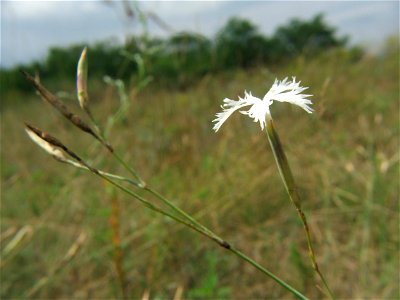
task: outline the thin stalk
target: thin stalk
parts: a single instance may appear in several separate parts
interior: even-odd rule
[[[139,195],[116,182],[105,176],[88,166],[88,168],[92,170],[92,172],[115,186],[126,193],[135,198],[141,202],[146,206],[152,210],[163,215],[172,219],[175,221],[184,225],[199,233],[217,243],[217,244],[233,253],[240,258],[249,263],[255,267],[263,273],[274,280],[283,287],[292,293],[297,297],[304,300],[309,299],[284,281],[241,252],[233,247],[227,242],[202,225],[200,226],[206,228],[206,231],[203,230],[191,223],[189,223],[165,211],[151,203]]]
[[[139,182],[139,184],[134,184],[138,187],[141,188],[155,196],[174,211],[194,224],[203,230],[214,236],[214,238],[219,238],[215,234],[200,223],[191,216],[182,210],[165,197],[152,188],[148,186],[146,182],[142,179],[136,170],[131,167],[113,150],[112,154],[126,170],[132,174]]]
[[[103,131],[102,131],[100,126],[96,119],[94,118],[89,109],[85,109],[85,111],[88,116],[96,129],[97,132],[103,141],[101,144],[117,159],[119,163],[135,177],[139,182],[139,187],[144,187],[146,184],[139,175],[138,172],[131,167],[114,151],[112,146],[107,141]]]
[[[215,234],[200,223],[188,214],[182,210],[162,195],[147,185],[147,184],[140,176],[137,171],[127,164],[115,151],[111,151],[112,147],[107,147],[107,145],[111,145],[106,141],[104,134],[100,129],[100,127],[88,109],[85,111],[94,125],[97,131],[101,138],[105,141],[102,145],[106,147],[124,168],[134,176],[139,182],[139,184],[133,181],[136,186],[145,190],[155,196],[174,211],[188,220],[198,227],[212,235],[216,238],[218,237]],[[129,180],[129,179],[116,178],[116,179]],[[109,174],[103,174],[107,176]]]
[[[213,237],[219,239],[215,234],[191,216],[184,211],[179,208],[166,198],[155,190],[148,186],[143,181],[139,183],[131,179],[121,176],[105,172],[98,170],[99,173],[109,178],[124,181],[129,183],[135,186],[143,189],[152,194],[161,200],[165,204],[173,210],[203,230],[208,232],[209,234],[215,236]],[[62,162],[64,162],[85,170],[90,171],[86,166],[76,162],[69,160],[67,160]],[[122,160],[121,158],[121,162],[125,162]]]
[[[309,255],[313,268],[320,278],[327,291],[330,298],[334,299],[333,295],[325,279],[320,270],[316,260],[316,257],[312,242],[311,235],[307,220],[305,215],[301,208],[301,203],[297,188],[287,159],[278,135],[274,127],[273,120],[269,117],[267,121],[266,134],[267,132],[268,139],[274,154],[275,159],[278,166],[279,172],[283,181],[285,187],[291,201],[295,207],[303,225],[306,235]]]
[[[146,184],[136,171],[125,162],[114,150],[112,153],[113,155],[124,167],[126,169],[139,181],[139,187],[143,188],[147,185]]]
[[[130,190],[118,183],[110,179],[109,177],[105,176],[93,169],[95,171],[91,171],[94,173],[126,193],[138,200],[148,208],[154,211],[172,219],[177,222],[182,224],[213,240],[223,247],[226,247],[227,243],[221,239],[217,239],[206,232],[200,229],[196,226],[181,219],[170,213],[165,211],[147,200],[131,190]]]
[[[184,217],[195,225],[206,231],[210,234],[218,238],[213,232],[206,227],[200,223],[194,218],[178,207],[162,195],[155,190],[150,187],[146,185],[144,189],[158,198],[169,207],[179,214]]]
[[[140,185],[136,185],[140,188],[141,188],[155,196],[159,199],[166,205],[174,211],[203,230],[214,236],[214,238],[219,239],[217,235],[216,235],[211,231],[191,216],[184,211],[178,207],[165,197],[152,188],[148,186],[146,182],[144,182],[135,170],[130,167],[127,163],[114,152],[113,153],[113,154],[122,165],[133,175],[140,181]]]
[[[106,172],[99,170],[97,170],[99,173],[107,177],[118,180],[127,182],[135,186],[139,187],[141,186],[139,182],[136,181],[129,178]],[[92,170],[89,169],[89,168],[82,164],[71,160],[62,160],[55,158],[59,161],[63,163],[69,164],[78,168],[81,169],[91,172]]]
[[[93,124],[97,133],[101,139],[101,143],[116,159],[125,169],[135,177],[138,182],[126,178],[120,177],[116,177],[115,175],[107,173],[102,173],[110,178],[114,177],[116,179],[128,181],[152,194],[162,201],[166,205],[174,211],[191,222],[195,225],[217,238],[217,236],[200,223],[195,220],[195,219],[175,205],[159,193],[153,189],[147,186],[146,182],[141,178],[137,171],[125,162],[114,150],[110,143],[106,139],[105,134],[97,121],[94,117],[89,108],[85,106],[84,110],[87,115]]]
[[[97,132],[103,141],[101,144],[110,152],[123,167],[137,179],[139,183],[129,179],[121,177],[116,177],[115,175],[107,173],[102,173],[110,178],[114,177],[116,179],[128,181],[154,195],[174,211],[188,220],[198,227],[212,235],[216,238],[218,237],[200,223],[195,220],[195,219],[175,205],[159,193],[153,189],[147,186],[147,184],[140,176],[136,170],[129,165],[114,151],[112,145],[106,141],[105,135],[96,119],[93,116],[90,110],[88,108],[84,109],[84,110],[93,124]]]
[[[85,112],[93,124],[95,129],[98,133],[101,133],[101,131],[97,121],[94,117],[93,114],[92,114],[90,109],[87,106],[83,108]],[[103,136],[102,137],[103,139]]]
[[[291,292],[297,297],[300,299],[309,299],[282,280],[266,269],[250,258],[238,250],[232,247],[228,249],[230,251],[242,259],[249,263],[262,272],[270,277],[282,286],[284,287]]]

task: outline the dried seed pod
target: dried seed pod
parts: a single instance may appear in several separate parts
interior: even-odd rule
[[[88,133],[98,140],[104,144],[104,142],[94,131],[89,125],[78,116],[70,111],[64,103],[56,96],[49,91],[33,77],[25,71],[22,71],[26,78],[31,82],[42,97],[44,99],[52,105],[56,109],[67,119],[77,127],[83,131]]]
[[[60,161],[65,162],[68,160],[64,153],[58,148],[54,146],[37,135],[37,133],[27,126],[27,128],[25,128],[25,130],[30,138],[34,142],[52,156],[56,159]]]
[[[77,161],[83,166],[87,168],[92,172],[96,174],[100,174],[99,170],[96,169],[90,166],[76,154],[71,150],[68,148],[60,141],[56,138],[49,134],[29,124],[25,123],[26,128],[32,132],[34,134],[48,143],[52,146],[59,148],[63,150],[70,156]]]
[[[47,142],[51,145],[55,147],[61,148],[63,150],[69,155],[76,160],[83,163],[82,159],[77,155],[66,147],[63,143],[56,138],[49,134],[29,124],[25,123],[26,127],[40,138]]]

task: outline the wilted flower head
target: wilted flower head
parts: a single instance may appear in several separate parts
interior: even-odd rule
[[[269,108],[273,101],[288,102],[299,106],[309,113],[312,113],[313,109],[308,105],[313,103],[307,98],[313,95],[301,94],[308,87],[300,87],[300,81],[297,83],[294,76],[292,81],[288,81],[287,78],[281,81],[276,80],[270,89],[266,94],[263,99],[256,98],[251,93],[245,92],[245,97],[238,100],[237,101],[226,98],[223,100],[224,104],[222,105],[223,111],[216,114],[216,119],[212,122],[216,122],[213,129],[217,132],[225,121],[226,121],[233,112],[247,106],[252,106],[246,111],[241,110],[240,112],[254,119],[254,122],[259,122],[262,130],[264,129],[266,122],[266,118],[271,116]]]

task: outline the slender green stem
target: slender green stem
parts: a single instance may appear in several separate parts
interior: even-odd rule
[[[309,255],[313,268],[320,278],[327,291],[330,298],[333,299],[333,295],[325,279],[320,270],[316,260],[316,257],[312,242],[311,235],[307,220],[305,215],[301,208],[301,203],[300,199],[290,167],[281,143],[278,135],[274,127],[272,118],[268,118],[266,131],[278,168],[285,187],[288,193],[290,199],[294,205],[299,216],[303,224],[303,227],[305,231],[308,245]]]
[[[140,201],[143,204],[148,208],[154,211],[172,219],[177,222],[189,227],[190,228],[209,238],[210,238],[220,244],[220,241],[211,236],[207,233],[201,230],[192,224],[185,221],[167,212],[155,205],[150,202],[136,193],[130,190],[118,183],[112,180],[108,177],[100,173],[95,171],[94,173],[126,193]]]
[[[169,207],[179,214],[184,217],[195,225],[212,235],[216,238],[219,239],[219,237],[206,227],[200,223],[194,218],[178,207],[162,195],[150,187],[146,185],[144,189],[155,196],[161,200]]]
[[[243,253],[238,250],[234,248],[228,243],[208,229],[202,225],[200,226],[207,231],[204,231],[196,226],[181,219],[161,209],[134,192],[117,183],[109,178],[97,172],[94,173],[126,193],[137,199],[150,209],[174,220],[194,230],[217,243],[217,244],[233,253],[240,258],[251,264],[263,273],[268,276],[274,280],[283,287],[292,293],[297,297],[304,300],[308,298],[284,281],[266,269]]]
[[[97,132],[101,138],[101,143],[108,151],[112,153],[112,154],[119,162],[127,170],[139,181],[139,186],[140,184],[143,188],[145,185],[145,183],[141,178],[138,173],[123,160],[113,149],[113,148],[110,143],[107,142],[105,135],[99,124],[95,118],[93,116],[91,112],[87,107],[85,111],[91,121],[96,129]]]
[[[112,153],[112,154],[122,166],[136,178],[139,182],[139,184],[129,179],[125,178],[113,178],[128,181],[132,181],[133,184],[147,191],[155,196],[174,211],[182,216],[203,230],[214,236],[215,239],[217,236],[196,220],[188,214],[175,205],[159,193],[153,189],[147,186],[146,182],[142,179],[136,170],[129,165],[114,151],[112,146],[107,142],[103,131],[101,130],[99,125],[97,121],[93,116],[89,108],[86,108],[85,111],[88,116],[95,127],[102,140],[103,140],[101,144],[108,150]],[[108,174],[103,174],[109,177],[113,177]]]
[[[99,170],[97,170],[100,174],[110,178],[118,180],[127,182],[135,186],[140,187],[140,183],[136,181],[129,178],[106,172]],[[73,166],[77,168],[85,170],[91,172],[91,170],[83,164],[70,160],[64,160],[56,159],[59,161]]]
[[[119,163],[139,181],[139,184],[134,184],[137,186],[147,191],[155,196],[159,199],[165,204],[177,213],[184,217],[198,227],[205,231],[214,236],[214,238],[218,238],[213,232],[209,230],[204,226],[188,214],[182,210],[162,195],[147,185],[147,184],[140,176],[137,171],[130,166],[114,151],[112,151],[113,156],[117,159]],[[102,144],[109,150],[113,148],[107,147],[108,142]],[[95,122],[94,118],[91,117],[92,122],[94,123],[97,128],[99,128]],[[105,140],[103,133],[99,131],[100,136]]]
[[[144,188],[146,185],[146,184],[135,170],[126,163],[114,150],[112,153],[113,155],[124,167],[125,168],[139,181],[140,185],[140,187]]]
[[[216,239],[219,239],[222,244],[223,240],[219,238],[219,237],[195,219],[184,211],[179,208],[166,198],[155,190],[146,185],[143,181],[140,183],[132,179],[117,175],[109,173],[100,170],[96,170],[101,174],[109,178],[127,182],[135,186],[143,189],[152,194],[161,200],[169,207],[176,212],[185,218],[204,231],[205,231],[211,235]],[[69,160],[64,161],[64,163],[67,163],[84,170],[91,171],[88,167],[79,163]]]
[[[296,296],[300,299],[309,299],[282,280],[269,271],[253,260],[238,250],[232,247],[228,249],[230,251],[242,259],[246,261],[255,267],[262,272],[270,277],[282,286],[293,293]]]
[[[191,216],[182,210],[170,201],[165,197],[152,188],[148,186],[146,182],[142,179],[136,170],[131,167],[113,150],[112,154],[126,170],[132,174],[140,183],[135,185],[139,187],[154,195],[174,211],[182,216],[203,230],[214,236],[217,240],[219,238],[211,231],[204,226]]]
[[[101,133],[101,131],[97,121],[94,117],[89,108],[90,107],[85,106],[84,109],[85,112],[93,124],[95,128],[95,130],[99,133]]]

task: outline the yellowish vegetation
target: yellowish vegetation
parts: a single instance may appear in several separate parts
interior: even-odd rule
[[[272,107],[276,128],[279,133],[298,185],[313,236],[320,268],[337,298],[390,299],[399,296],[398,228],[399,170],[399,90],[398,49],[383,57],[363,59],[354,63],[344,52],[330,53],[311,60],[299,59],[285,67],[272,70],[262,68],[206,76],[197,84],[184,91],[154,89],[150,87],[136,96],[131,92],[129,113],[112,129],[109,137],[118,152],[161,192],[251,257],[311,298],[320,298],[322,293],[314,286],[318,282],[309,263],[302,226],[285,192],[266,137],[250,119],[239,114],[231,118],[216,135],[212,130],[211,122],[224,97],[235,98],[248,90],[261,97],[276,77],[297,76],[313,95],[315,113],[310,116],[298,108],[286,104]],[[22,121],[30,121],[59,138],[69,147],[96,166],[111,173],[124,173],[110,155],[88,136],[82,134],[36,97],[2,111],[1,178],[2,182],[1,249],[9,249],[1,265],[1,298],[6,298],[93,299],[122,297],[118,272],[114,264],[115,222],[112,208],[119,200],[120,251],[117,258],[122,261],[127,294],[132,298],[148,297],[193,299],[216,298],[287,298],[292,296],[263,274],[202,237],[147,210],[138,203],[86,172],[55,161],[27,139]],[[93,114],[104,122],[118,107],[117,92],[109,88],[95,88],[89,81],[89,91],[94,102]],[[7,246],[23,226],[29,226],[31,232],[14,250]],[[65,101],[79,112],[78,102]]]

